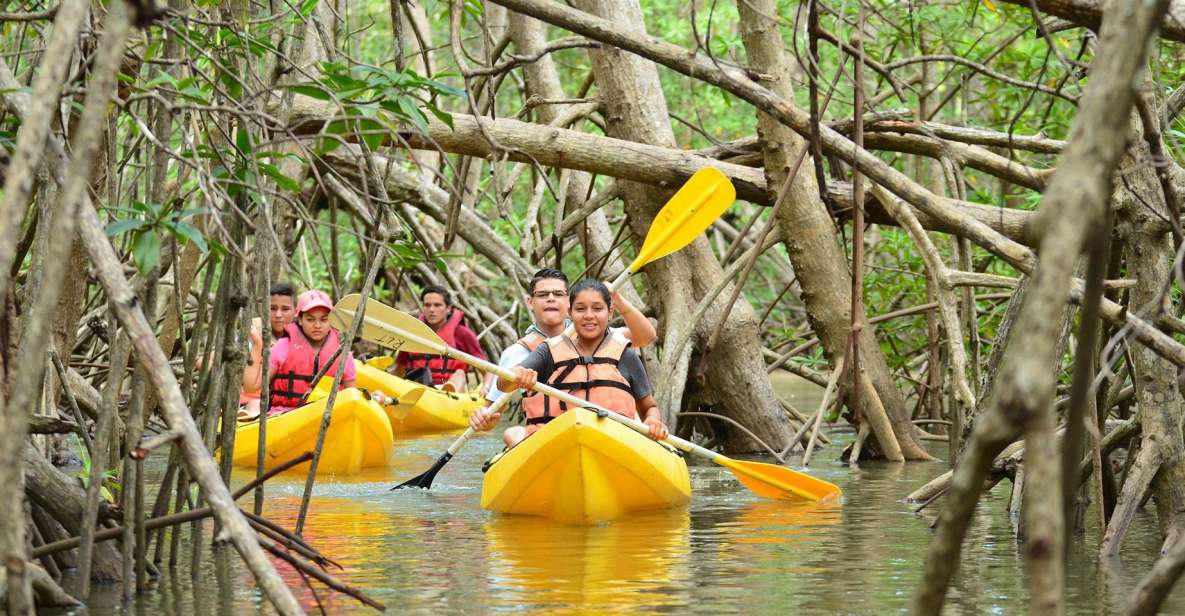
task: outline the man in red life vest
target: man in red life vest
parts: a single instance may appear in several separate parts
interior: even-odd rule
[[[452,305],[449,290],[437,285],[429,285],[422,290],[420,297],[422,306],[420,319],[433,328],[449,347],[482,359],[486,359],[474,332],[464,324],[464,314],[460,309]],[[395,373],[408,379],[452,391],[463,391],[466,387],[466,378],[469,367],[466,363],[441,355],[401,352],[396,356]]]

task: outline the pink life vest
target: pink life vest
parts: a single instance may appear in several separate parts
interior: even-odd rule
[[[293,322],[284,327],[284,333],[289,339],[289,351],[284,361],[277,370],[271,381],[270,413],[275,410],[286,410],[296,407],[313,385],[312,381],[327,360],[336,352],[340,345],[340,338],[337,329],[331,328],[319,351],[315,354],[311,344],[297,324]],[[330,373],[337,368],[337,364],[341,359],[340,355],[326,373]]]

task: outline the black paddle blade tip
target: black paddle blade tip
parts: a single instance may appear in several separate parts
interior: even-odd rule
[[[390,489],[392,491],[409,488],[418,488],[426,490],[430,489],[432,482],[437,474],[447,463],[453,456],[446,452],[433,465],[429,470],[413,478]]]

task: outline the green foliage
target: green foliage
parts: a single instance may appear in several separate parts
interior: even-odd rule
[[[75,474],[84,488],[89,488],[92,469],[92,460],[84,444],[82,444],[76,435],[71,435],[71,441],[74,450],[83,465]],[[119,480],[119,474],[117,469],[107,469],[102,473],[99,491],[100,498],[114,505],[115,501],[114,492],[121,490],[122,486]]]
[[[464,91],[437,80],[422,77],[412,70],[397,71],[376,66],[338,62],[326,62],[321,64],[322,77],[315,81],[287,86],[294,92],[320,100],[334,101],[343,108],[345,117],[329,122],[323,131],[330,135],[357,135],[372,149],[377,148],[385,141],[387,132],[397,130],[397,126],[389,121],[388,117],[411,124],[421,131],[427,131],[428,120],[425,110],[452,128],[452,116],[441,109],[435,101],[437,96],[463,97]],[[319,142],[318,151],[324,153],[339,147],[343,141],[339,137],[324,138]]]
[[[127,215],[108,225],[105,233],[110,237],[128,235],[131,240],[133,260],[140,271],[146,273],[159,264],[162,236],[171,236],[181,243],[192,242],[204,255],[209,251],[210,246],[203,234],[189,222],[193,217],[208,213],[204,208],[181,209],[180,204],[176,201],[166,205],[136,201],[130,208],[111,208]],[[220,245],[214,242],[215,247],[221,249]]]

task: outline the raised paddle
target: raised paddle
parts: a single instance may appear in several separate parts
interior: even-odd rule
[[[729,469],[741,483],[760,496],[783,499],[798,497],[814,501],[838,496],[842,493],[838,486],[792,469],[765,463],[735,460],[675,436],[668,436],[664,441],[680,450],[699,455]],[[402,312],[374,300],[367,300],[363,338],[402,351],[446,355],[497,375],[508,380],[515,379],[514,373],[489,362],[448,347],[430,326],[411,315]],[[538,383],[531,389],[566,403],[595,411],[600,416],[609,418],[625,425],[644,435],[649,433],[649,427],[641,421],[624,416],[552,387]],[[334,309],[334,319],[352,319],[361,298],[355,294],[343,298]],[[368,332],[383,332],[374,338],[365,337]]]
[[[627,268],[609,284],[611,293],[620,290],[630,276],[647,264],[683,248],[697,237],[735,201],[735,190],[727,176],[714,167],[703,167],[693,174],[667,202],[656,216],[636,257]],[[429,489],[436,474],[476,433],[470,428],[465,431],[427,471],[397,486],[392,490],[410,487]],[[495,414],[502,411],[512,398],[505,394],[492,406],[486,410],[486,414]],[[570,326],[564,333],[569,336],[574,332]],[[365,331],[362,337],[371,341],[367,336]],[[372,330],[375,336],[383,335]]]

